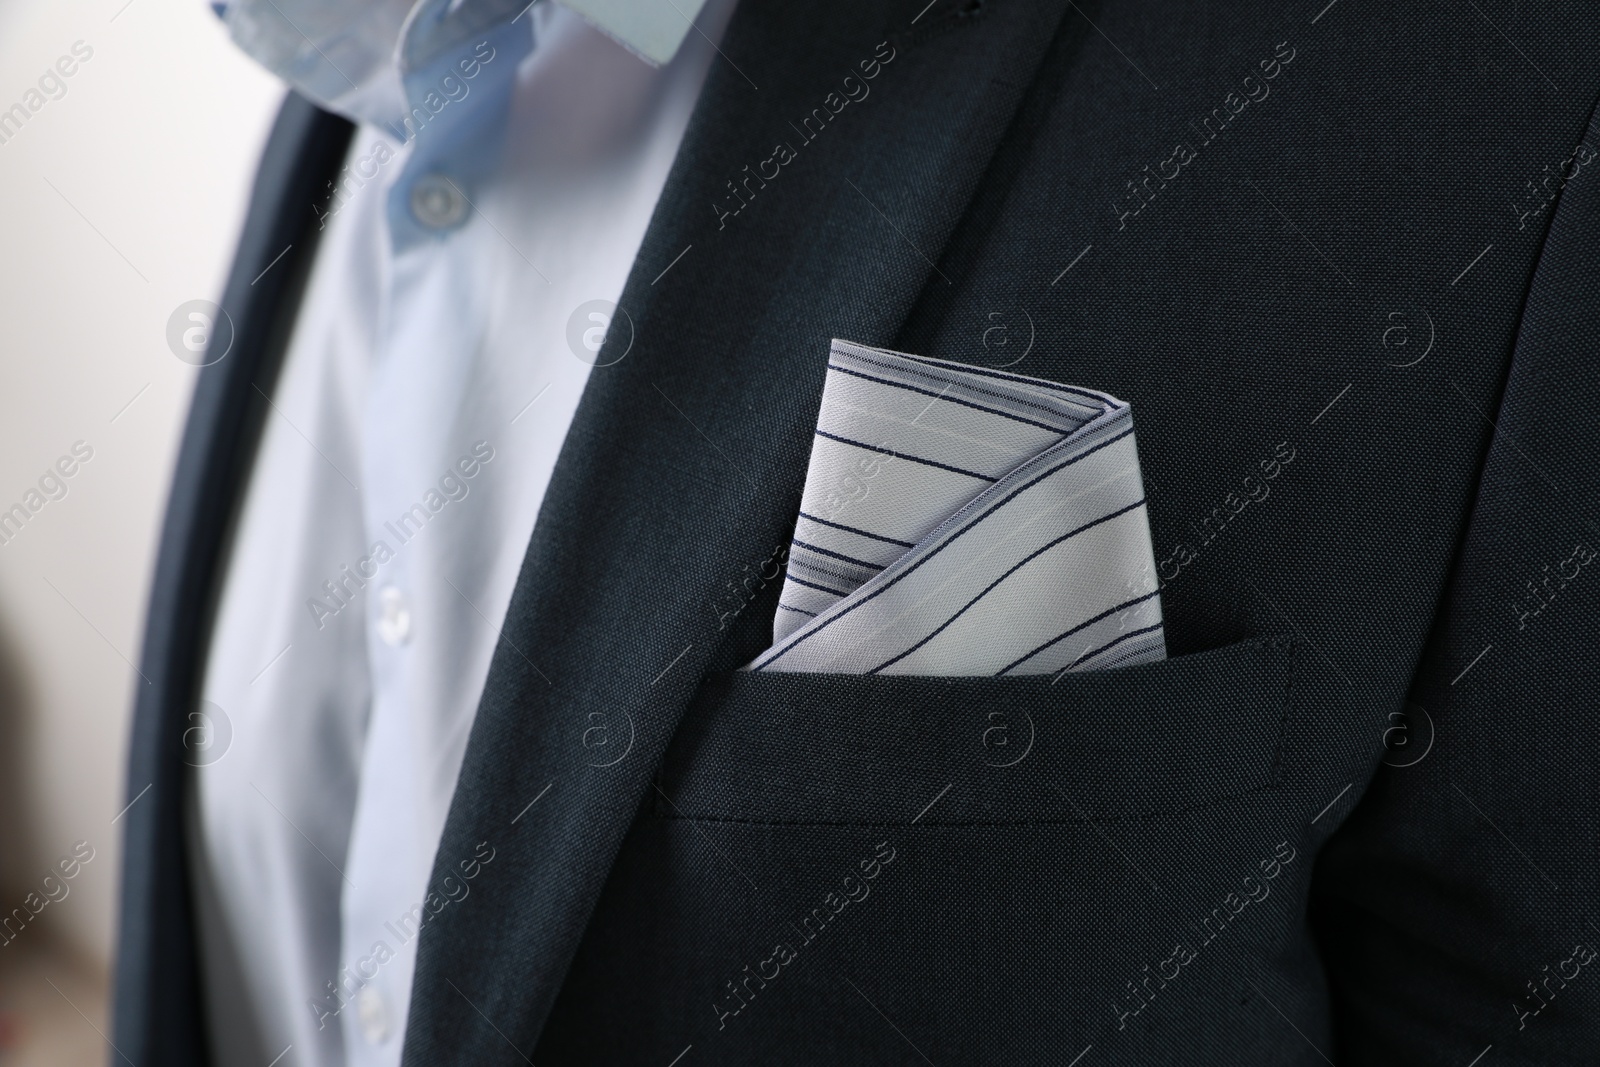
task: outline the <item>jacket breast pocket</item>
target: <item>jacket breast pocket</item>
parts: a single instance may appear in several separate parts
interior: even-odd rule
[[[693,700],[665,757],[650,813],[661,818],[800,825],[992,825],[1140,819],[1194,810],[1275,786],[1280,745],[1287,723],[1296,652],[1293,640],[1273,637],[1249,640],[1203,653],[1120,669],[1050,676],[937,678],[733,672],[709,676]]]

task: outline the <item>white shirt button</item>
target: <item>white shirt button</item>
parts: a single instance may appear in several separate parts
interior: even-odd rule
[[[406,643],[411,636],[411,613],[405,596],[396,586],[384,586],[379,595],[380,614],[377,627],[380,638],[391,647],[397,647]]]
[[[420,176],[412,186],[409,200],[411,211],[419,223],[428,228],[442,230],[455,227],[465,219],[469,205],[459,188],[445,174],[431,173]]]
[[[372,1044],[377,1045],[386,1040],[390,1032],[390,1023],[388,1011],[384,999],[377,989],[370,985],[361,989],[357,997],[357,1006],[359,1023],[364,1037]]]

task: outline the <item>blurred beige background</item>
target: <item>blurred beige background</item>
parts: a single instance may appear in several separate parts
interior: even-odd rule
[[[0,551],[0,916],[10,916],[76,842],[86,841],[94,855],[57,901],[0,948],[0,1067],[122,1062],[106,1041],[107,980],[114,944],[125,748],[151,566],[174,455],[196,370],[175,358],[165,344],[166,319],[179,303],[220,294],[258,154],[283,89],[235,50],[204,0],[0,0],[0,112],[44,99],[19,130],[0,130],[0,397],[0,511],[18,503],[55,461],[82,440],[94,453],[66,482],[66,496],[48,502]],[[58,97],[27,95],[78,41],[78,66]]]

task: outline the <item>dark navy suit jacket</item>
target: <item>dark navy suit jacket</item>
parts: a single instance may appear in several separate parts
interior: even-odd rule
[[[746,0],[735,15],[623,295],[633,349],[590,380],[533,534],[472,733],[434,874],[492,848],[467,897],[424,928],[405,1044],[408,1064],[1430,1064],[1589,1063],[1600,1046],[1596,837],[1600,799],[1600,476],[1595,354],[1600,309],[1599,8],[1582,0],[1438,2],[885,0],[801,4]],[[767,642],[778,587],[768,577],[792,526],[833,336],[1081,384],[1126,398],[1136,411],[1172,659],[1124,670],[1051,678],[892,678],[732,674]],[[238,331],[233,352],[201,374],[174,481],[149,618],[130,765],[126,858],[114,1040],[139,1067],[204,1063],[203,1014],[182,829],[182,735],[194,704],[224,544],[315,238],[318,205],[349,141],[349,126],[291,97],[267,147],[225,303]]]

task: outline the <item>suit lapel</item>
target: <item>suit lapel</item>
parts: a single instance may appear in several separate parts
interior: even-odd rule
[[[204,1063],[194,922],[184,847],[182,814],[186,784],[183,739],[198,697],[209,616],[230,518],[238,504],[260,423],[256,388],[268,393],[293,319],[292,312],[316,245],[316,209],[344,157],[352,126],[290,93],[266,143],[222,305],[234,326],[231,350],[199,373],[169,497],[148,610],[129,756],[128,806],[121,815],[124,848],[114,1022],[116,1046],[132,1062],[184,1065]]]
[[[771,555],[797,508],[831,337],[891,344],[923,287],[946,287],[936,264],[1061,19],[1057,4],[967,4],[956,14],[897,2],[759,6],[748,0],[733,18],[627,285],[600,361],[586,389],[532,537],[481,701],[434,871],[434,884],[490,851],[467,904],[444,907],[422,936],[404,1054],[409,1062],[520,1062],[531,1053],[615,856],[683,711],[720,640],[716,592]]]

